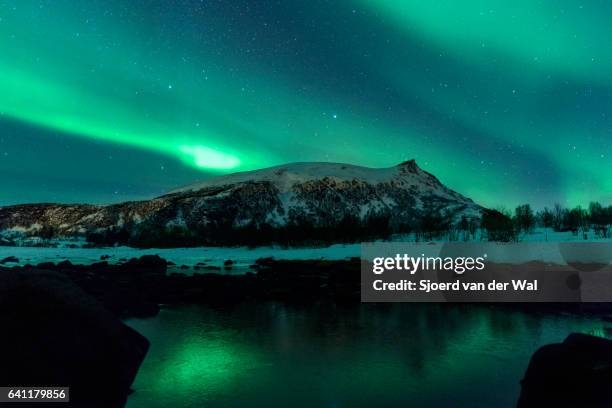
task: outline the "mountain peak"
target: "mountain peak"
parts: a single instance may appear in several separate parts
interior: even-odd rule
[[[415,173],[419,168],[414,158],[401,163],[396,166],[397,167],[405,171],[407,171],[411,173]]]
[[[416,161],[415,159],[412,159],[405,161],[397,165],[398,167],[409,166],[417,166]]]
[[[429,184],[432,179],[436,184],[440,184],[439,180],[419,167],[413,158],[394,166],[385,168],[372,168],[344,163],[322,162],[297,162],[261,169],[235,173],[214,177],[170,191],[169,194],[185,193],[189,191],[196,191],[207,188],[234,185],[247,182],[270,182],[285,192],[291,191],[294,185],[329,178],[344,182],[359,181],[372,184],[387,183],[397,177],[408,177],[411,184]]]

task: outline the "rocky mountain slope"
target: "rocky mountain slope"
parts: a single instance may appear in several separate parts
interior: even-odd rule
[[[295,163],[264,169],[221,176],[175,190],[163,196],[151,200],[102,206],[87,205],[35,204],[0,207],[0,232],[5,241],[30,237],[45,239],[69,237],[85,237],[91,242],[99,244],[126,244],[141,246],[238,245],[275,242],[284,243],[307,243],[311,241],[345,241],[385,236],[391,233],[413,231],[430,223],[455,224],[462,218],[479,218],[484,209],[471,200],[441,184],[438,179],[420,168],[411,160],[389,168],[376,169],[336,163]]]

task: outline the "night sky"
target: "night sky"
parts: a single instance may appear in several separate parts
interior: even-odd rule
[[[0,1],[0,204],[47,201],[105,203],[153,197],[176,187],[217,174],[264,167],[295,161],[335,161],[383,168],[411,158],[450,187],[485,205],[510,207],[526,201],[537,207],[558,202],[569,205],[612,201],[612,3],[605,1],[474,1],[314,0],[296,1],[210,0],[196,1],[88,0]]]

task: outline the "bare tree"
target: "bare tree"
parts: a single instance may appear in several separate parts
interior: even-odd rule
[[[552,211],[547,207],[545,207],[538,215],[538,219],[545,231],[545,239],[547,242],[547,238],[548,230],[549,228],[553,227],[554,221],[554,215]]]
[[[515,216],[514,218],[516,225],[518,231],[527,233],[531,232],[535,223],[535,219],[533,211],[529,204],[524,204],[516,207],[515,212]]]

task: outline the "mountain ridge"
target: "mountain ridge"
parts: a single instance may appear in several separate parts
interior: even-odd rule
[[[243,244],[247,234],[268,235],[270,242],[300,241],[307,230],[325,240],[342,240],[358,238],[371,238],[416,229],[426,219],[444,220],[447,224],[457,223],[461,217],[478,218],[484,209],[465,196],[446,187],[433,175],[421,169],[413,159],[385,168],[371,168],[341,163],[315,162],[300,162],[220,176],[178,188],[154,199],[107,205],[73,204],[29,204],[0,207],[0,234],[6,238],[49,239],[67,237],[83,237],[106,244],[161,245],[226,245]],[[344,233],[334,230],[345,229]]]

